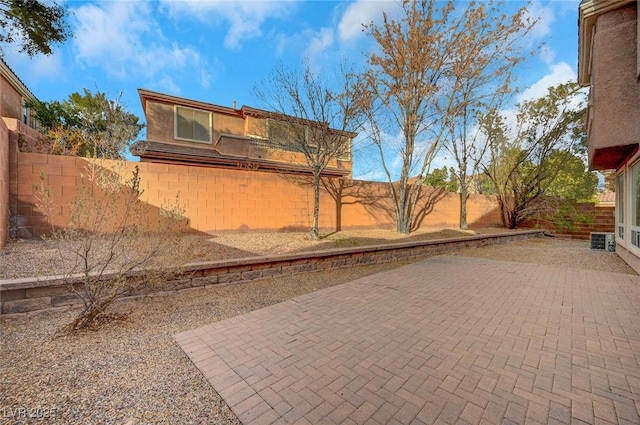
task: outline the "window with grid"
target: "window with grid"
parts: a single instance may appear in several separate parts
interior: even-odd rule
[[[292,123],[270,119],[268,122],[268,138],[273,144],[283,149],[291,148],[294,150],[299,150],[301,144],[307,142],[307,131],[306,127]]]
[[[175,138],[177,139],[207,143],[211,143],[212,139],[212,119],[211,112],[179,106],[175,106]]]

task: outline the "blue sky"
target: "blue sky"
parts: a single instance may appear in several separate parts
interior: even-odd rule
[[[70,22],[75,38],[55,47],[54,55],[30,58],[9,46],[4,47],[5,60],[40,100],[61,100],[84,88],[107,92],[112,98],[122,92],[122,99],[130,111],[145,119],[136,90],[142,88],[227,106],[236,105],[261,106],[254,94],[254,85],[264,82],[277,63],[295,66],[306,56],[317,72],[333,72],[342,59],[358,65],[364,64],[370,42],[361,30],[361,23],[380,20],[382,11],[392,9],[395,2],[362,0],[348,1],[288,1],[192,0],[112,1],[66,1],[72,13]],[[532,45],[545,42],[542,53],[528,61],[519,69],[520,100],[543,95],[550,85],[574,79],[577,71],[577,12],[579,0],[532,0],[530,14],[541,20],[529,35]],[[376,178],[375,165],[356,154],[354,161],[354,177]],[[505,11],[512,12],[527,3],[519,0],[506,0]]]

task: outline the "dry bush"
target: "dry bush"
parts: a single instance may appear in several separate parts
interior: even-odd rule
[[[137,166],[127,179],[123,161],[107,162],[93,160],[87,167],[82,179],[82,184],[70,208],[68,221],[64,228],[52,228],[51,235],[45,238],[59,251],[56,260],[62,263],[64,272],[61,277],[69,287],[83,302],[83,309],[78,315],[64,330],[70,332],[81,329],[98,327],[103,321],[120,318],[106,311],[117,298],[131,294],[142,286],[155,285],[180,272],[180,268],[191,260],[193,250],[187,244],[185,238],[188,223],[178,199],[159,208],[153,207],[141,200],[140,174]],[[41,176],[42,182],[37,188],[40,207],[50,221],[55,210],[55,196],[44,184],[45,176]]]

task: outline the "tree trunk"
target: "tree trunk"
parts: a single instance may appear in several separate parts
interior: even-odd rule
[[[337,232],[341,231],[342,211],[342,182],[340,182],[338,188],[336,192],[335,203],[335,213],[336,217],[335,226],[335,231]]]
[[[405,210],[405,212],[404,212],[398,216],[397,225],[397,232],[402,234],[406,234],[406,235],[410,234],[411,228],[411,224],[410,226],[411,221],[410,217],[407,217],[408,215]]]
[[[508,213],[508,209],[506,203],[506,201],[503,196],[498,195],[498,197],[497,198],[500,210],[501,220],[504,227],[508,228],[509,226]]]
[[[403,234],[409,234],[411,230],[411,208],[408,191],[410,189],[407,187],[399,189],[399,197],[397,209],[397,232]]]
[[[312,227],[310,231],[310,236],[312,240],[319,240],[319,215],[320,193],[320,174],[314,174],[314,178],[313,182],[314,190],[313,216]]]
[[[467,206],[468,190],[465,184],[460,185],[460,229],[468,229],[467,216]]]

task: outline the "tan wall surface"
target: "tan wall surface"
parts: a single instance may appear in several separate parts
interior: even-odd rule
[[[637,78],[637,13],[635,4],[631,6],[606,13],[598,17],[593,42],[591,97],[593,104],[590,114],[593,120],[589,136],[589,149],[591,158],[595,149],[611,147],[636,143],[640,143],[640,83]]]
[[[533,218],[522,223],[520,227],[525,228],[538,228],[543,229],[557,236],[578,239],[590,239],[590,232],[602,232],[615,233],[615,207],[609,206],[597,206],[593,203],[583,203],[577,205],[575,211],[573,211],[574,217],[579,216],[587,221],[580,223],[574,223],[574,227],[570,229],[563,228],[547,221],[537,220]]]
[[[0,117],[4,117],[22,119],[22,97],[4,77],[0,77]]]
[[[185,205],[191,228],[195,231],[210,232],[256,230],[306,230],[311,226],[313,201],[313,188],[298,178],[271,173],[162,164],[129,162],[126,167],[131,171],[136,166],[140,167],[144,200],[155,207],[174,200],[179,192],[180,203]],[[18,156],[18,182],[15,193],[18,204],[18,214],[27,217],[34,235],[44,234],[48,228],[34,196],[34,185],[39,184],[41,171],[46,174],[48,187],[53,191],[62,216],[55,219],[57,225],[65,225],[65,216],[81,182],[81,174],[87,163],[87,159],[20,152]],[[333,196],[326,190],[322,191],[320,211],[320,227],[327,232],[338,228],[395,227],[395,217],[385,184],[369,182],[344,180],[342,187],[336,186],[330,191],[341,196]],[[434,194],[427,190],[421,204],[421,226],[458,227],[459,198],[457,194]],[[472,194],[468,207],[468,221],[471,226],[499,226],[501,222],[495,198]]]

